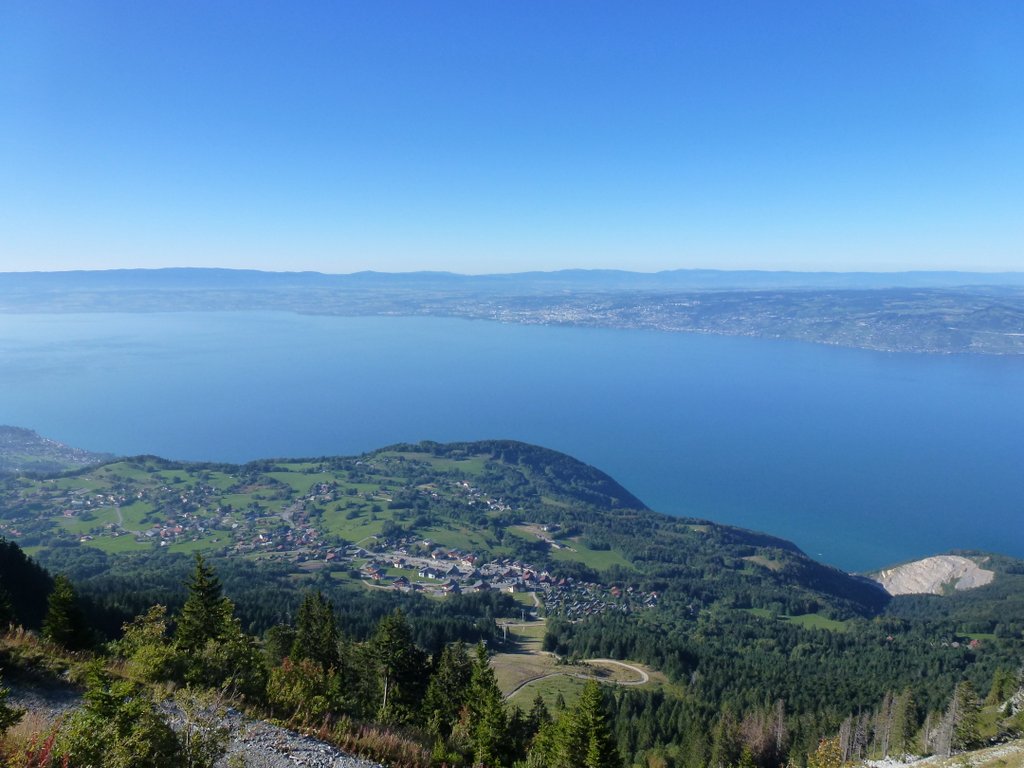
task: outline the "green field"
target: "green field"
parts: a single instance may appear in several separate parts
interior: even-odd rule
[[[811,629],[818,629],[839,632],[844,632],[848,630],[850,625],[850,621],[839,621],[817,614],[806,614],[797,616],[785,616],[781,618],[790,623],[795,624]]]
[[[378,513],[375,520],[371,519],[369,508],[352,507],[338,511],[332,508],[325,512],[321,519],[324,530],[347,541],[359,542],[369,537],[379,535],[382,531],[385,520],[391,518]],[[361,513],[358,517],[347,519],[346,515],[352,508],[359,509]]]
[[[749,614],[768,620],[776,619],[801,626],[805,628],[841,632],[848,631],[851,622],[835,620],[819,614],[806,614],[794,616],[778,615],[767,609],[759,608],[744,609]]]
[[[469,552],[487,550],[498,552],[502,549],[480,531],[464,526],[442,526],[434,525],[420,531],[423,537],[445,547]]]
[[[597,571],[605,570],[613,566],[617,566],[628,569],[633,569],[633,565],[623,557],[621,553],[615,550],[592,550],[587,548],[581,543],[573,542],[573,551],[565,548],[551,550],[551,558],[555,560],[580,562]]]
[[[433,469],[443,471],[456,471],[471,475],[478,475],[483,472],[487,459],[482,456],[469,457],[465,459],[457,459],[437,457],[427,453],[389,451],[378,454],[383,457],[399,457],[409,460],[426,463]]]

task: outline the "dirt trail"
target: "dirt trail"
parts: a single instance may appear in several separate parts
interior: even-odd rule
[[[628,686],[638,686],[650,682],[648,673],[636,666],[616,660],[600,658],[586,659],[583,663],[595,663],[617,665],[638,674],[638,680],[609,680],[599,676],[581,673],[558,671],[535,676],[521,682],[505,696],[506,700],[510,699],[524,687],[536,681],[559,676],[563,676],[586,680],[595,680],[609,684]]]

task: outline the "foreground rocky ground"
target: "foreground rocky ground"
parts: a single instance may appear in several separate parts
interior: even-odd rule
[[[863,763],[868,768],[907,768],[911,766],[918,768],[1024,768],[1024,740],[1015,740],[974,751],[946,757],[933,756],[920,758],[909,756],[904,762],[893,758],[882,761],[874,760]]]
[[[287,768],[382,768],[380,764],[352,757],[321,741],[275,725],[249,718],[234,710],[229,710],[224,717],[224,725],[230,729],[230,739],[226,753],[216,764],[217,768]],[[82,698],[73,689],[60,687],[30,688],[11,685],[8,703],[28,710],[41,721],[52,723],[79,705]],[[181,725],[172,708],[171,725]]]
[[[261,721],[253,721],[233,712],[228,719],[231,729],[231,738],[226,755],[216,764],[217,768],[234,768],[240,755],[246,768],[294,768],[301,765],[310,768],[382,768],[380,764],[358,759],[343,753],[323,742]]]

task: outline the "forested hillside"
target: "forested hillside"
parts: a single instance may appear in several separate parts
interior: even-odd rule
[[[814,562],[789,543],[764,534],[655,513],[601,471],[552,451],[506,440],[480,443],[397,445],[358,457],[260,461],[241,466],[177,463],[140,456],[50,477],[10,477],[0,485],[0,525],[48,569],[63,576],[56,581],[7,543],[0,566],[12,621],[55,635],[45,595],[64,594],[90,619],[85,629],[65,621],[61,646],[92,648],[148,684],[164,681],[219,688],[298,724],[325,726],[338,743],[354,743],[360,727],[394,729],[410,764],[506,764],[557,765],[571,723],[586,722],[599,752],[606,737],[614,740],[614,763],[724,767],[746,762],[766,768],[813,758],[821,738],[842,735],[848,756],[945,749],[949,706],[965,683],[979,700],[1007,701],[1024,657],[1024,566],[1009,558],[992,557],[993,584],[959,595],[891,598],[872,582]],[[508,663],[524,652],[506,623],[540,627],[543,648],[565,662],[612,657],[658,670],[662,682],[632,687],[568,688],[564,713],[551,687],[530,713],[494,703],[489,714],[430,698],[428,683],[438,676],[475,693],[446,693],[449,703],[491,698],[485,652],[474,661],[468,647],[483,640]],[[397,631],[404,673],[395,672],[374,654]],[[209,583],[204,618],[193,618],[200,585]],[[989,732],[1017,727],[999,716],[984,721]],[[408,676],[394,689],[393,674]]]

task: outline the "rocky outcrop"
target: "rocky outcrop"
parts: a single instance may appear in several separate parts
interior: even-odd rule
[[[880,571],[872,576],[890,595],[925,594],[944,594],[948,589],[965,590],[980,587],[991,583],[995,575],[993,571],[984,569],[975,561],[965,557],[952,555],[942,555],[927,558]]]

